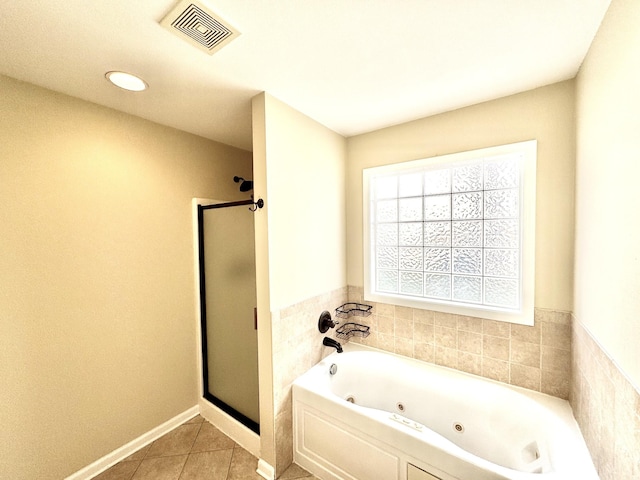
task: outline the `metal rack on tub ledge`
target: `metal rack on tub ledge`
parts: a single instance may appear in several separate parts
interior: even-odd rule
[[[342,305],[335,310],[337,317],[345,319],[354,316],[358,316],[365,317],[371,315],[372,306],[358,303],[350,302]],[[336,329],[336,337],[343,340],[347,340],[354,336],[365,338],[370,334],[368,326],[352,322],[342,324],[339,328]]]

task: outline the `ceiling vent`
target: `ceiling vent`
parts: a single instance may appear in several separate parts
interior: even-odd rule
[[[193,0],[181,0],[165,17],[160,24],[184,40],[211,55],[240,35],[240,32],[201,3]]]

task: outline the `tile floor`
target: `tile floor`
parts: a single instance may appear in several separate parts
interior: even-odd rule
[[[192,419],[145,447],[141,449],[96,477],[92,480],[265,480],[256,473],[257,459],[244,449],[199,415]],[[280,476],[278,480],[292,480],[297,479],[320,480],[303,469],[294,464]]]

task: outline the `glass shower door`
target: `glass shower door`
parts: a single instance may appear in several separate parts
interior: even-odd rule
[[[247,206],[228,206],[218,205],[198,206],[200,254],[200,278],[204,397],[212,403],[254,431],[259,434],[258,373],[256,302],[254,233],[253,215]]]

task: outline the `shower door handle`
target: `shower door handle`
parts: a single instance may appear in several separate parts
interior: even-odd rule
[[[258,320],[257,311],[257,307],[254,307],[254,329],[257,330],[258,326]]]

